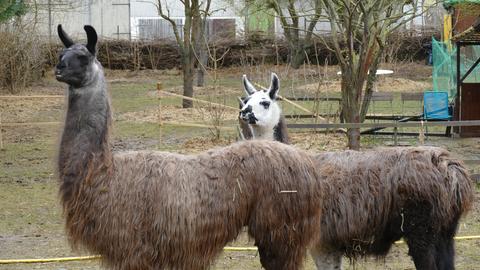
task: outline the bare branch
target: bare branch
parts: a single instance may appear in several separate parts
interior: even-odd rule
[[[166,15],[163,11],[162,4],[162,0],[158,0],[158,5],[155,6],[157,6],[158,14],[164,19],[168,21],[169,21],[172,26],[176,41],[178,45],[182,51],[184,50],[184,46],[183,45],[182,40],[178,31],[177,25],[174,20],[173,21],[170,17],[170,11],[167,4],[166,7],[165,6],[167,13]]]

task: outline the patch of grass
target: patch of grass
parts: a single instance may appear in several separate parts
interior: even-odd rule
[[[44,179],[50,177],[53,171],[53,159],[55,152],[54,140],[44,140],[40,138],[35,138],[35,140],[30,142],[14,143],[5,143],[5,148],[0,151],[0,179],[15,179],[19,178],[24,179]]]
[[[154,106],[158,104],[157,99],[153,97],[148,95],[149,92],[155,90],[155,84],[149,83],[128,83],[124,84],[112,84],[110,91],[112,99],[112,104],[114,113],[122,113],[143,110]]]
[[[0,214],[0,235],[6,236],[9,235],[37,235],[50,234],[53,232],[61,233],[63,230],[63,220],[61,216],[61,209],[58,198],[58,183],[52,177],[48,181],[23,184],[4,182],[0,182],[0,200],[2,203]]]
[[[154,139],[158,138],[159,134],[159,124],[141,122],[141,123],[125,121],[117,121],[114,123],[113,132],[114,138],[118,138],[123,139],[133,137]]]

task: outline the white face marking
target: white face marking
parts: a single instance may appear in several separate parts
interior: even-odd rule
[[[274,128],[279,124],[281,117],[281,110],[275,99],[278,93],[279,87],[279,81],[276,74],[272,73],[270,86],[268,90],[259,91],[251,84],[246,75],[243,75],[243,81],[244,89],[248,96],[244,103],[242,103],[242,109],[240,113],[240,118],[247,123],[252,132],[253,138],[272,140],[274,139]]]
[[[99,68],[96,62],[94,61],[92,65],[93,65],[93,72],[96,73],[99,69]]]
[[[267,92],[262,91],[258,91],[248,97],[248,100],[243,107],[241,111],[246,110],[248,106],[251,106],[251,111],[253,115],[257,120],[255,125],[273,127],[279,123],[280,117],[281,112],[279,107],[275,100],[272,100],[269,96]]]

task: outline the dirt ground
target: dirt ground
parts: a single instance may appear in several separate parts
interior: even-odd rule
[[[47,258],[85,255],[85,251],[71,249],[64,234],[63,219],[58,197],[58,185],[54,172],[54,165],[65,107],[62,97],[53,99],[0,99],[1,131],[3,147],[0,151],[0,259]],[[159,107],[158,95],[155,91],[157,81],[162,83],[162,87],[167,91],[181,93],[179,70],[130,72],[106,70],[114,113],[113,147],[115,151],[130,150],[158,150],[185,153],[196,153],[212,148],[230,144],[237,139],[235,122],[238,113],[232,110],[218,111],[212,108],[197,108],[186,110],[181,108],[179,99],[163,96]],[[260,66],[231,68],[219,71],[220,80],[217,85],[206,87],[196,89],[197,97],[235,107],[235,97],[243,94],[240,81],[241,75],[246,72],[254,80],[267,86],[270,71],[275,71],[280,77],[285,95],[293,94],[300,95],[311,94],[318,90],[318,80],[322,81],[320,93],[335,95],[339,83],[335,67],[308,67],[300,71],[294,71],[285,66]],[[407,91],[423,91],[431,86],[430,80],[431,68],[415,63],[386,65],[381,68],[394,69],[394,74],[379,80],[378,91],[402,92]],[[424,144],[445,147],[465,162],[471,172],[480,173],[480,138],[459,139],[428,137]],[[303,131],[291,130],[291,141],[295,146],[312,151],[335,151],[345,149],[346,139],[344,135],[336,133],[322,134],[309,130]],[[345,269],[415,269],[408,256],[405,245],[399,244],[394,246],[386,258],[361,260],[354,262],[344,260]],[[261,269],[257,251],[242,252],[223,252],[211,269]],[[457,250],[456,269],[477,269],[480,262],[480,240],[456,241]],[[0,270],[33,269],[103,269],[97,260],[89,261],[36,264],[20,264],[0,265]],[[21,95],[64,95],[64,85],[55,82],[51,75],[31,88],[24,91]],[[457,235],[480,235],[480,205],[477,199],[472,211],[463,219]],[[361,138],[363,148],[392,145],[392,137],[365,137]],[[253,246],[252,241],[248,239],[246,233],[242,233],[230,246]],[[418,137],[405,137],[400,140],[401,145],[419,145]],[[211,126],[218,118],[224,127],[217,139],[215,127],[205,128],[200,126]],[[308,256],[305,262],[305,269],[314,269],[314,264]],[[27,123],[50,122],[43,125],[34,124],[28,125],[5,125],[5,123]],[[195,127],[168,124],[168,122],[191,123],[199,125]]]

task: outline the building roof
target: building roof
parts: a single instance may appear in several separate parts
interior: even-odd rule
[[[479,16],[474,24],[470,27],[464,31],[452,37],[452,41],[457,42],[470,42],[479,43],[480,45],[480,16]]]

